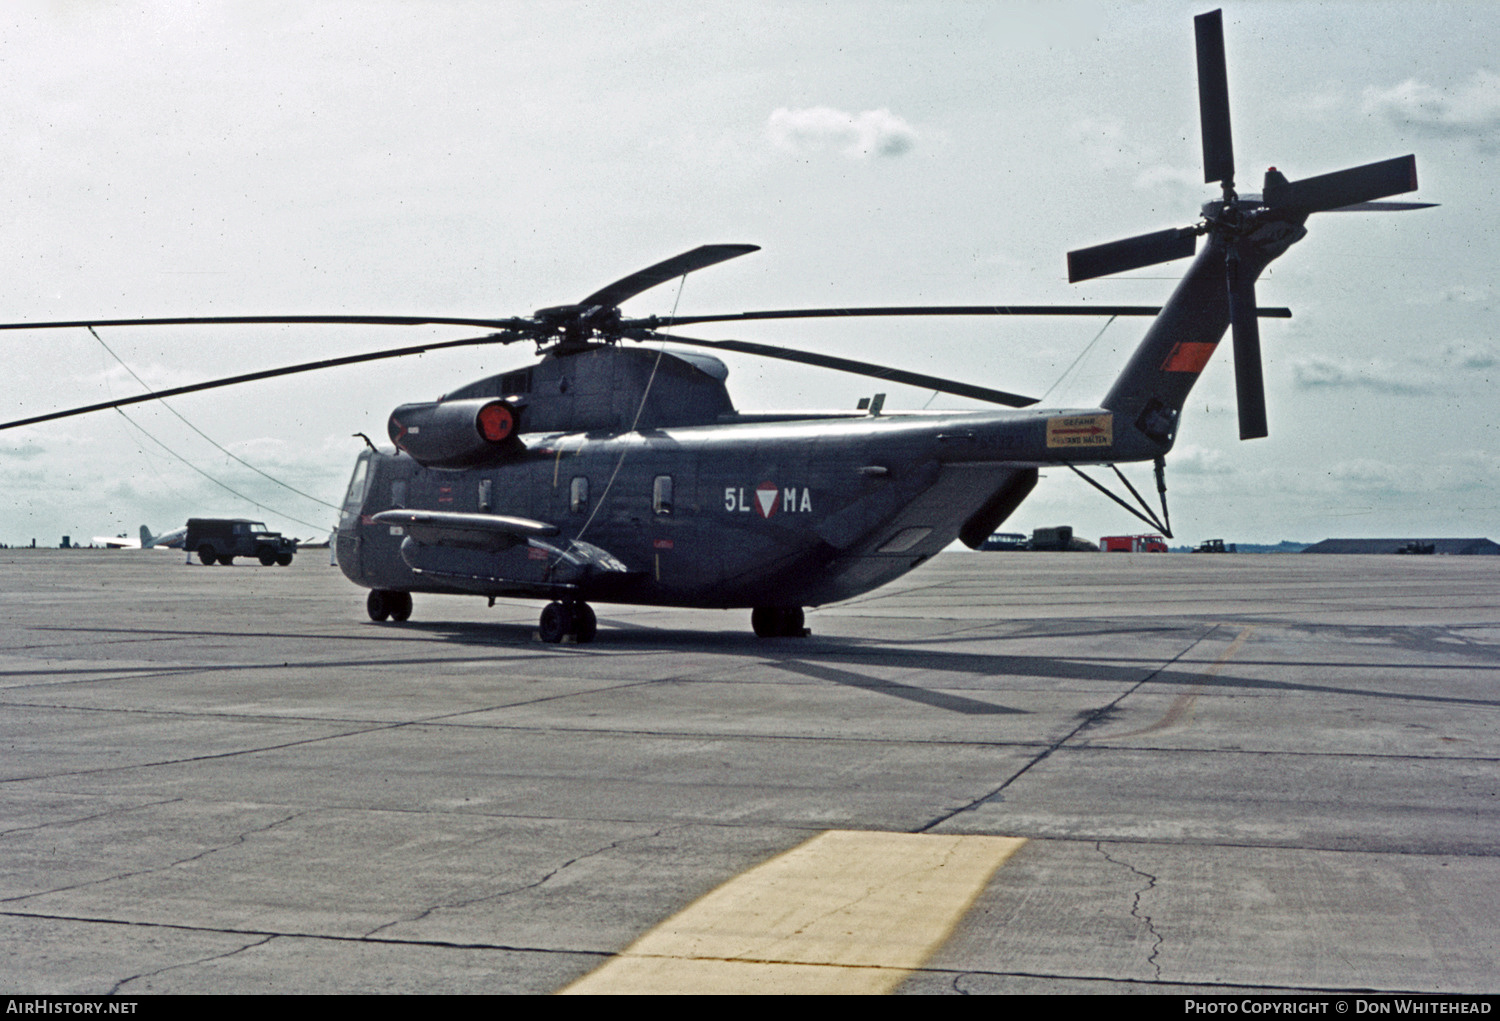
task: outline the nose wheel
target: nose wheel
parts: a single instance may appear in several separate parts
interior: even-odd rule
[[[399,622],[407,620],[412,613],[413,605],[411,594],[405,591],[383,590],[371,590],[367,598],[367,612],[371,620],[381,622],[389,619]]]
[[[803,609],[799,607],[757,607],[752,610],[751,621],[754,632],[758,637],[807,637],[811,631],[805,627],[805,618]]]
[[[597,631],[597,618],[591,607],[585,602],[550,602],[542,611],[538,632],[542,641],[553,645],[568,639],[581,644],[593,641]]]

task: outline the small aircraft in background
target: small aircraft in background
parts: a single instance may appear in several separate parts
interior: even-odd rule
[[[152,535],[148,526],[141,525],[139,539],[132,539],[123,535],[112,537],[94,537],[92,541],[96,544],[110,548],[129,549],[182,549],[187,528],[172,530],[156,536]]]

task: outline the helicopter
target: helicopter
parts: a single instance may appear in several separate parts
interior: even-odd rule
[[[4,429],[222,386],[453,347],[532,342],[537,361],[459,387],[435,400],[401,404],[388,417],[389,450],[365,440],[346,490],[333,542],[342,573],[370,591],[365,608],[373,621],[408,621],[416,592],[546,600],[537,631],[543,642],[590,642],[597,634],[595,603],[750,609],[753,632],[763,638],[806,636],[805,609],[851,598],[901,577],[955,541],[977,549],[1033,491],[1043,468],[1153,463],[1165,520],[1165,457],[1174,445],[1185,400],[1226,333],[1231,334],[1241,439],[1268,436],[1258,319],[1291,313],[1256,305],[1255,280],[1304,235],[1315,211],[1418,209],[1431,204],[1381,200],[1417,189],[1415,157],[1410,155],[1294,181],[1271,168],[1258,194],[1236,193],[1221,11],[1195,17],[1204,181],[1221,187],[1193,224],[1075,250],[1067,256],[1071,283],[1190,257],[1188,270],[1164,306],[913,306],[771,310],[711,315],[627,318],[620,305],[654,287],[759,250],[751,244],[705,244],[626,276],[581,299],[517,317],[317,316],[200,317],[0,324],[0,329],[267,323],[312,323],[473,326],[492,331],[479,336],[302,363],[1,423]],[[1141,342],[1097,407],[1043,408],[1024,395],[861,361],[737,340],[703,340],[678,332],[689,325],[828,317],[952,315],[1133,315],[1154,317]],[[748,413],[735,410],[718,351],[786,360],[922,387],[999,406],[983,412],[886,412],[880,395],[852,411]],[[1170,537],[1169,523],[1103,491]]]

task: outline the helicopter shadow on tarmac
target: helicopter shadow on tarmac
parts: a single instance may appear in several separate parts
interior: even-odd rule
[[[1244,671],[1267,666],[1320,676],[1337,662],[1235,660],[1241,672],[1211,671],[1206,660],[1163,665],[1161,657],[1002,654],[936,648],[945,644],[1002,641],[1012,636],[964,634],[895,641],[828,636],[805,639],[760,639],[735,631],[681,631],[632,625],[610,627],[607,642],[589,645],[548,645],[535,640],[533,627],[523,624],[408,621],[400,629],[454,644],[518,651],[520,645],[544,655],[635,656],[699,652],[754,661],[758,666],[969,715],[1026,714],[1025,710],[956,693],[893,680],[874,674],[906,671],[961,676],[977,695],[997,694],[1013,679],[1117,684],[1122,693],[1146,683],[1184,689],[1350,696],[1415,703],[1497,707],[1500,700],[1423,694],[1417,692],[1281,680],[1252,676]],[[1193,646],[1221,627],[1205,623],[1194,627],[1172,626],[1164,630],[1182,631],[1184,641]],[[1100,634],[1142,630],[1137,624],[1117,629],[1096,621],[1087,633]],[[1359,663],[1350,665],[1380,671],[1381,664]]]
[[[1049,638],[1028,625],[1021,632],[980,634],[971,628],[957,634],[887,640],[826,635],[805,639],[760,639],[735,631],[689,631],[610,622],[607,640],[593,645],[547,644],[534,641],[535,628],[518,623],[409,621],[399,625],[367,623],[389,647],[411,649],[379,657],[383,666],[450,664],[503,659],[521,662],[533,656],[637,657],[705,653],[819,681],[872,692],[967,715],[1025,714],[1026,710],[877,675],[905,672],[959,677],[974,694],[999,694],[1007,683],[1019,679],[1120,685],[1120,695],[1147,683],[1189,691],[1352,696],[1417,705],[1500,708],[1500,699],[1426,694],[1408,689],[1302,682],[1250,676],[1248,672],[1271,668],[1294,675],[1327,677],[1329,671],[1347,667],[1366,677],[1400,677],[1410,666],[1394,658],[1388,662],[1235,658],[1233,668],[1211,673],[1209,661],[1120,654],[1106,656],[987,653],[939,647]],[[240,662],[136,665],[126,667],[74,666],[40,674],[137,677],[167,674],[189,675],[262,670],[269,664]],[[366,667],[369,657],[319,656],[313,654],[278,664],[310,673]],[[1074,621],[1055,637],[1126,636],[1144,630],[1137,624]],[[267,642],[368,643],[367,635],[316,635],[268,630],[246,635]],[[1183,645],[1191,646],[1211,634],[1216,625],[1147,627],[1148,632],[1181,631]],[[475,654],[436,658],[421,653],[421,646],[434,642],[472,648]],[[36,631],[141,634],[140,630],[49,625]],[[1500,665],[1433,663],[1422,669],[1494,673]],[[203,636],[201,631],[154,629],[147,633],[155,640]],[[1473,659],[1473,651],[1448,644],[1444,651]],[[34,678],[40,673],[32,667],[24,675]]]

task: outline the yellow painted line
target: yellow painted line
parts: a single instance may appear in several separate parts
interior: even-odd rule
[[[889,992],[943,944],[998,867],[1024,843],[1023,839],[986,836],[951,836],[831,830],[730,880],[644,935],[622,953],[560,992],[565,994],[770,993],[872,994]]]
[[[1146,727],[1125,733],[1100,735],[1092,741],[1116,740],[1134,737],[1171,728],[1190,715],[1204,686],[1203,682],[1199,682],[1189,689],[1178,695],[1161,719]],[[1237,654],[1256,630],[1256,626],[1245,626],[1217,660],[1203,671],[1204,678],[1212,678],[1221,672],[1232,658]]]

